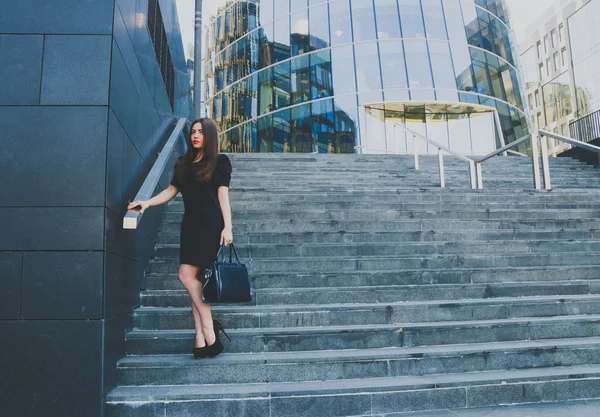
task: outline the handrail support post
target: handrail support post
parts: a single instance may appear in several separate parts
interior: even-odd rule
[[[415,170],[420,170],[419,162],[419,158],[418,151],[416,144],[416,137],[413,133],[413,144],[414,158]]]
[[[477,179],[475,163],[474,161],[470,161],[469,163],[470,183],[471,189],[477,189]]]
[[[444,158],[442,149],[438,149],[439,170],[440,182],[440,186],[441,188],[445,188],[445,179],[444,162]]]
[[[538,147],[539,143],[538,138],[538,132],[533,132],[531,136],[532,163],[533,174],[534,180],[534,188],[537,190],[541,190],[540,168],[539,165],[539,154]]]
[[[541,143],[540,144],[541,148],[542,160],[542,167],[544,186],[545,190],[551,190],[551,183],[549,163],[548,155],[547,138],[540,134],[539,138]]]

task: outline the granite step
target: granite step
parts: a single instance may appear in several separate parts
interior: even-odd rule
[[[586,266],[539,266],[541,267],[483,268],[423,269],[419,268],[396,271],[383,271],[379,270],[365,271],[350,271],[323,273],[318,271],[301,273],[288,271],[269,273],[251,273],[250,277],[254,289],[281,288],[302,288],[311,289],[325,286],[331,288],[341,287],[401,285],[428,286],[451,284],[484,284],[529,282],[533,280],[542,283],[556,281],[564,281],[570,283],[575,283],[582,280],[600,280],[600,270]],[[177,275],[178,265],[173,269],[160,273],[147,273],[147,289],[177,289],[181,288]]]
[[[535,282],[487,284],[412,285],[365,286],[345,287],[288,288],[254,289],[252,305],[314,304],[312,305],[347,303],[385,303],[401,301],[423,301],[472,299],[481,298],[528,297],[558,295],[575,295],[600,294],[600,282],[591,280],[573,282],[557,281],[545,283]],[[164,277],[163,280],[175,280],[179,289],[163,290],[150,290],[142,291],[140,295],[141,306],[148,307],[189,307],[190,299],[187,292],[175,277]]]
[[[278,383],[177,385],[173,386],[121,386],[112,391],[107,398],[107,417],[121,416],[133,411],[147,415],[159,415],[168,417],[186,415],[233,415],[241,417],[258,416],[281,417],[303,417],[380,416],[381,414],[447,408],[470,408],[509,403],[513,404],[572,400],[600,397],[600,365],[579,365],[536,369],[514,370],[391,378],[380,378]]]
[[[253,259],[249,260],[241,258],[242,262],[246,264],[251,273],[274,272],[286,272],[292,270],[299,273],[312,272],[328,273],[346,271],[380,271],[384,270],[395,271],[409,269],[430,269],[481,268],[490,267],[495,268],[541,266],[571,266],[586,265],[591,268],[597,268],[600,257],[600,253],[594,252],[556,252],[542,253],[512,254],[452,254],[444,255],[440,254],[424,255],[397,255],[393,257],[367,256],[356,256],[314,257],[308,262],[304,259],[293,257],[269,258]],[[179,270],[179,256],[167,258],[153,258],[148,265],[148,272],[158,273],[173,272]]]
[[[409,301],[377,303],[302,304],[272,305],[244,305],[212,306],[213,313],[226,328],[236,329],[255,328],[292,328],[332,326],[442,322],[476,320],[490,320],[529,317],[545,317],[587,314],[589,315],[600,314],[600,295],[579,295],[572,295],[470,299],[422,301]],[[134,313],[133,319],[135,328],[151,330],[194,328],[190,305],[183,307],[140,307]]]
[[[124,357],[118,364],[119,384],[124,385],[228,384],[307,381],[320,381],[324,375],[329,380],[415,376],[467,372],[481,372],[508,369],[544,368],[552,366],[568,366],[590,364],[600,364],[600,337],[556,339],[535,341],[479,343],[469,344],[337,351],[271,352],[248,354],[225,353],[214,359],[195,360],[192,355],[153,355]]]
[[[325,350],[368,349],[378,348],[478,343],[566,338],[596,337],[600,336],[600,315],[570,315],[568,316],[536,317],[524,317],[503,319],[436,322],[357,325],[306,327],[226,329],[233,343],[226,343],[226,352],[233,353],[281,352]],[[189,354],[194,342],[194,331],[181,329],[152,330],[148,329],[135,329],[127,334],[126,349],[128,355],[179,354]],[[215,318],[220,319],[216,313]]]
[[[251,244],[235,243],[236,251],[241,259],[258,259],[285,258],[294,257],[298,259],[314,259],[318,257],[385,256],[393,257],[407,255],[438,255],[477,254],[528,254],[559,252],[600,252],[600,240],[582,240],[564,241],[550,240],[470,241],[400,242],[381,239],[377,242],[327,243],[264,244],[255,243]],[[180,244],[161,244],[156,244],[153,256],[160,259],[166,259],[180,256]],[[225,257],[229,252],[226,248]]]

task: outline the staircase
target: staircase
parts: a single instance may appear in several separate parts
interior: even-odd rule
[[[468,188],[468,166],[447,160],[446,189],[437,188],[437,158],[422,157],[422,171],[415,171],[409,156],[232,154],[234,170],[231,192],[235,243],[251,274],[256,296],[252,305],[213,306],[214,317],[220,320],[234,341],[215,359],[193,360],[193,321],[188,297],[177,279],[179,230],[183,207],[180,197],[170,203],[147,275],[147,288],[141,295],[142,305],[135,313],[135,328],[126,335],[127,355],[118,363],[119,385],[107,397],[107,416],[193,416],[260,417],[389,416],[408,411],[469,408],[503,404],[550,402],[600,397],[600,173],[592,167],[567,158],[551,159],[553,191],[533,191],[530,159],[498,156],[484,165],[484,191]]]

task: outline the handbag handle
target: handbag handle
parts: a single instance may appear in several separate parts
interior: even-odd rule
[[[233,243],[232,242],[229,246],[229,263],[232,263],[232,250],[235,255],[237,264],[241,264],[237,252]],[[222,244],[221,245],[218,252],[216,258],[218,262],[219,256],[220,253],[221,257],[221,263],[224,263],[225,257],[225,246],[226,245]]]

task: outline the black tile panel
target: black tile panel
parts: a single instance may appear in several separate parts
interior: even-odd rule
[[[36,250],[40,251],[47,250],[59,251],[66,250],[102,250],[104,233],[104,208],[100,207],[44,207],[38,208],[28,207],[20,208],[12,207],[10,208],[0,208],[0,228],[3,232],[0,236],[0,250],[10,251],[23,250]]]
[[[27,319],[101,319],[103,313],[102,309],[104,258],[104,252],[25,252],[23,258],[22,318]]]
[[[98,320],[55,321],[51,320],[2,320],[0,324],[0,334],[11,336],[2,338],[0,345],[0,377],[3,382],[11,381],[2,385],[2,415],[24,417],[57,416],[82,417],[101,417],[103,405],[102,390],[102,322]]]
[[[21,298],[22,266],[23,254],[18,252],[0,252],[0,319],[16,319],[20,318]]]
[[[6,207],[35,206],[104,206],[108,107],[98,106],[61,106],[53,107],[7,106],[0,108],[0,132],[2,132],[2,162],[0,166],[0,175],[3,185],[0,189],[0,206]]]

